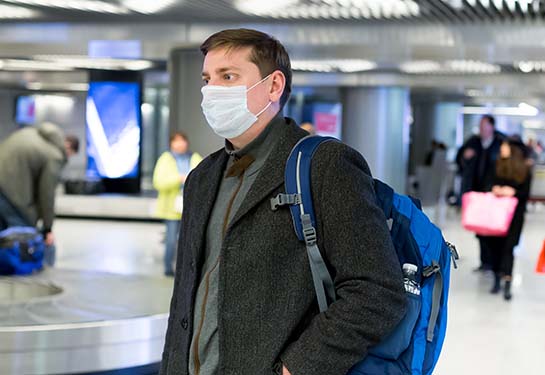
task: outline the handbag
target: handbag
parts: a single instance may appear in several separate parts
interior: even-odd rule
[[[514,197],[498,197],[492,193],[468,192],[462,196],[462,224],[465,229],[482,236],[492,236],[503,237],[507,236],[511,224],[518,204],[518,199]]]

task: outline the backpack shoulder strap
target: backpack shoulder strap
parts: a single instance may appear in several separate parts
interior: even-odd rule
[[[289,204],[296,234],[298,238],[306,244],[308,257],[319,306],[321,312],[327,311],[328,301],[335,301],[335,293],[334,284],[317,245],[316,230],[316,219],[312,197],[311,180],[311,164],[313,156],[320,145],[326,142],[338,141],[334,138],[330,137],[308,136],[299,141],[294,147],[287,161],[285,173],[286,196],[276,198],[278,205]]]

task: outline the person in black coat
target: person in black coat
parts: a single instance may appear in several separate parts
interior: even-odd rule
[[[459,150],[456,159],[462,179],[461,195],[471,191],[486,192],[491,190],[494,182],[495,170],[501,143],[505,139],[505,135],[495,130],[495,120],[493,116],[486,115],[481,118],[480,125],[480,134],[469,138]],[[480,243],[480,256],[481,264],[475,271],[484,271],[492,269],[491,249],[488,246],[488,242],[478,236]]]
[[[504,299],[509,301],[512,297],[511,291],[512,273],[514,261],[514,248],[518,245],[523,227],[526,208],[529,196],[531,177],[530,169],[524,155],[524,150],[515,141],[504,141],[501,146],[500,151],[500,157],[497,161],[496,166],[496,174],[492,191],[495,195],[500,196],[516,197],[518,202],[513,219],[506,237],[482,237],[492,251],[491,255],[493,270],[495,274],[494,284],[491,293],[496,294],[501,290],[501,282],[503,277],[505,282],[504,291]]]

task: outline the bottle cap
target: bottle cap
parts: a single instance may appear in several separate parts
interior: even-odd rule
[[[413,264],[407,263],[403,264],[403,265],[402,269],[407,272],[416,273],[418,270],[418,266]]]

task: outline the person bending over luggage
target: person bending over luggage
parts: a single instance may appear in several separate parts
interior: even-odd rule
[[[53,228],[54,215],[55,192],[61,172],[69,157],[75,155],[79,149],[79,139],[73,136],[65,136],[62,130],[57,126],[51,123],[44,123],[36,127],[27,127],[14,132],[0,144],[0,229],[15,226],[36,226],[40,220],[46,244],[45,264],[53,266],[55,259]]]
[[[502,279],[503,277],[504,285],[504,296],[505,300],[510,300],[512,296],[511,290],[513,266],[514,262],[514,248],[519,243],[520,237],[523,227],[526,208],[529,196],[531,177],[530,168],[526,162],[522,148],[524,144],[511,140],[502,142],[500,150],[500,156],[496,164],[496,175],[492,192],[498,196],[518,197],[518,204],[515,211],[514,217],[506,237],[483,237],[492,251],[493,270],[495,275],[494,283],[491,293],[496,294],[500,292]]]
[[[292,74],[289,57],[284,47],[275,39],[259,31],[239,29],[222,31],[209,37],[201,46],[204,57],[203,70],[202,109],[209,125],[225,142],[225,147],[206,158],[187,178],[184,189],[184,206],[173,295],[160,375],[225,375],[289,374],[298,375],[343,375],[355,364],[367,356],[370,347],[392,332],[405,313],[407,304],[400,265],[391,240],[385,216],[377,204],[369,166],[360,154],[342,143],[332,142],[319,147],[312,164],[312,188],[318,224],[318,245],[332,274],[336,299],[323,314],[319,311],[305,244],[296,237],[288,205],[272,210],[271,199],[285,192],[284,172],[288,156],[296,143],[309,134],[291,120],[282,116],[282,108],[289,98]]]
[[[166,225],[166,231],[164,261],[164,272],[166,276],[174,276],[174,272],[173,267],[177,237],[179,230],[179,225],[181,217],[182,203],[181,195],[185,181],[190,171],[196,167],[203,158],[197,153],[193,153],[189,151],[189,142],[187,136],[181,132],[177,132],[170,136],[170,150],[163,153],[156,164],[153,177],[153,183],[154,187],[158,192],[158,198],[156,210],[156,216],[164,220]]]

